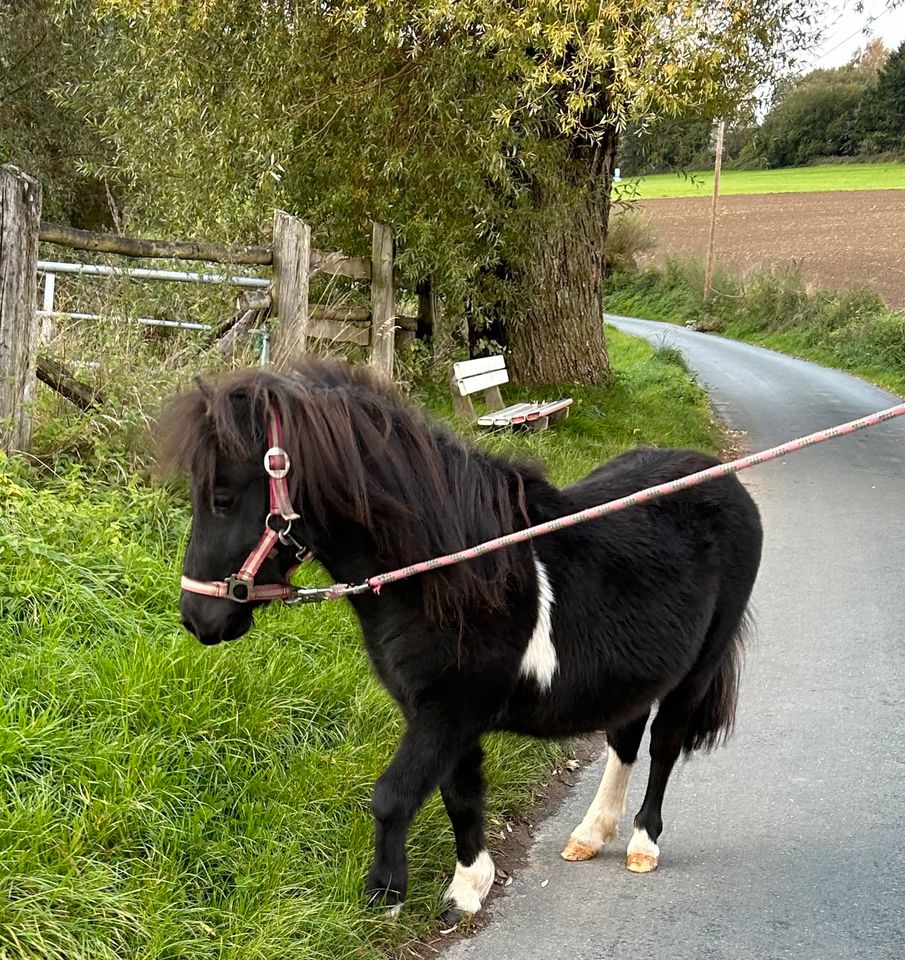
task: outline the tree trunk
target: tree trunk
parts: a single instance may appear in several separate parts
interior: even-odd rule
[[[535,239],[522,265],[513,268],[513,279],[521,287],[523,307],[518,316],[508,317],[502,322],[509,352],[508,365],[516,380],[529,385],[562,382],[607,386],[611,378],[603,318],[603,285],[610,188],[617,135],[613,132],[605,143],[572,157],[572,186],[567,197],[549,198],[540,193],[538,199],[539,221],[544,225],[534,232]]]

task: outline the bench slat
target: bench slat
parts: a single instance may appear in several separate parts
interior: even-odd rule
[[[482,426],[506,426],[514,423],[525,422],[532,415],[537,415],[538,403],[521,402],[487,414],[478,418],[478,424]]]
[[[506,426],[527,423],[550,417],[559,412],[567,412],[573,401],[571,397],[561,400],[542,403],[532,402],[517,403],[503,409],[492,412],[478,418],[477,423],[481,426]]]
[[[505,369],[505,358],[501,355],[490,356],[472,360],[455,362],[453,366],[454,378],[458,380],[495,370]]]
[[[508,382],[510,377],[505,369],[498,369],[461,379],[455,380],[460,394],[464,397],[479,391]]]
[[[540,413],[542,416],[546,416],[567,408],[573,403],[573,398],[566,398],[561,400],[548,402],[540,404]]]

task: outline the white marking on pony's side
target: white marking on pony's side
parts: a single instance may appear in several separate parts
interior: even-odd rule
[[[538,603],[536,624],[520,665],[520,674],[524,676],[533,676],[544,693],[549,690],[558,668],[557,654],[552,640],[552,607],[555,601],[546,568],[535,554],[534,559],[537,577]]]
[[[494,862],[485,848],[477,856],[474,862],[467,867],[458,861],[452,882],[446,892],[445,897],[457,908],[465,913],[473,914],[478,912],[484,899],[492,887],[495,876]]]
[[[616,752],[610,746],[603,776],[596,795],[580,825],[572,832],[569,842],[563,852],[563,858],[569,860],[589,859],[618,837],[618,823],[625,811],[626,797],[633,766],[622,762]]]

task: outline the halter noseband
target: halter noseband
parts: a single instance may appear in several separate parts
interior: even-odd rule
[[[278,543],[296,547],[296,558],[299,564],[310,556],[310,552],[291,535],[292,522],[300,517],[291,502],[286,478],[291,468],[291,461],[283,446],[281,418],[278,409],[271,407],[267,431],[269,448],[264,455],[264,467],[269,479],[269,512],[265,520],[264,532],[238,572],[221,581],[201,581],[182,575],[181,589],[187,592],[244,603],[254,601],[287,600],[298,592],[289,584],[255,584],[254,579],[264,561],[272,554]],[[275,518],[281,518],[286,524],[280,529],[274,529],[270,522]]]

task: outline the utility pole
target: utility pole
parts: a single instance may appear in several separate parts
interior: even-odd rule
[[[708,246],[706,264],[704,290],[704,302],[709,303],[711,296],[716,223],[718,214],[719,188],[725,123],[721,118],[717,128],[715,151],[714,178]]]

